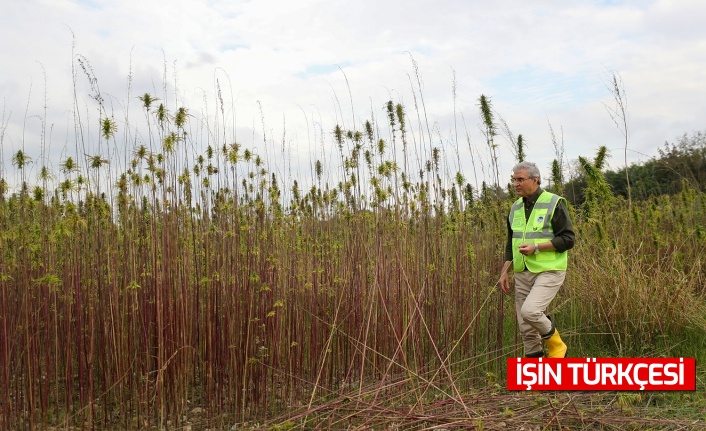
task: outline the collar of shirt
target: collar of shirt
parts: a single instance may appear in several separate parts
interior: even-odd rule
[[[542,187],[538,187],[538,188],[534,194],[529,198],[524,198],[523,196],[523,203],[526,209],[527,208],[532,208],[543,191]]]

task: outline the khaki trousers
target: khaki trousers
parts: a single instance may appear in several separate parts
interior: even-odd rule
[[[519,327],[526,355],[538,352],[543,350],[541,335],[548,334],[552,328],[552,324],[545,314],[546,308],[554,298],[562,285],[566,275],[566,271],[547,271],[539,273],[533,273],[526,271],[514,273],[515,283],[515,305]]]

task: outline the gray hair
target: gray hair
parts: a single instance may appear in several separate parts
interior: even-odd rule
[[[512,168],[513,174],[517,173],[521,170],[525,170],[530,178],[538,178],[538,184],[541,184],[541,177],[540,172],[538,168],[535,163],[529,162],[522,162],[517,164]]]

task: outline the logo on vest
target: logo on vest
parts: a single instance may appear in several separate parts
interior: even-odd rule
[[[535,231],[539,230],[542,226],[544,221],[544,216],[538,216],[536,220],[536,222],[533,228],[534,228]]]

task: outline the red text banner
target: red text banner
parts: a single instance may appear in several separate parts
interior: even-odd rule
[[[560,359],[542,358],[507,358],[507,390],[634,390],[657,391],[696,390],[696,366],[694,358],[564,358]]]

